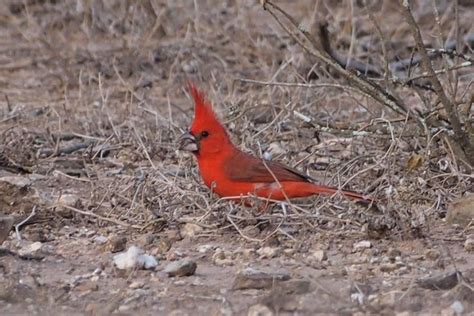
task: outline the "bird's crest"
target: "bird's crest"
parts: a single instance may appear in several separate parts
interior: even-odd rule
[[[205,96],[192,82],[188,83],[188,88],[192,97],[194,101],[195,106],[195,110],[194,119],[192,125],[192,130],[197,129],[204,127],[218,129],[224,129],[213,110],[211,105]]]

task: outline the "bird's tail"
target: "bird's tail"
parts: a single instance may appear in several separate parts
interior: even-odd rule
[[[332,195],[337,193],[338,192],[349,198],[365,204],[375,204],[375,199],[369,196],[366,196],[362,194],[353,191],[345,190],[339,190],[338,188],[334,187],[325,186],[319,185],[314,185],[313,187],[313,191],[315,194]]]

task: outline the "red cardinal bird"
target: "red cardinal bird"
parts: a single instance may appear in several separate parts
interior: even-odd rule
[[[330,195],[339,192],[352,199],[370,204],[374,200],[358,193],[312,183],[312,178],[280,163],[261,159],[246,153],[233,145],[225,129],[219,121],[205,97],[194,85],[190,84],[190,91],[195,103],[195,116],[190,130],[180,137],[179,146],[181,150],[191,151],[195,156],[199,166],[200,172],[205,184],[221,197],[235,197],[235,199],[252,194],[260,197],[277,200],[284,200],[288,198],[306,197],[316,194]]]

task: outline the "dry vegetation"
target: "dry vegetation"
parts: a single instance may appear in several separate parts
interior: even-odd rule
[[[453,313],[452,303],[460,302],[465,312],[474,311],[472,283],[474,256],[464,244],[474,231],[471,219],[458,220],[459,214],[445,220],[452,201],[464,198],[459,204],[473,214],[467,193],[473,192],[474,138],[473,82],[474,8],[472,1],[419,1],[407,12],[395,1],[278,1],[282,11],[268,2],[266,11],[258,1],[183,1],[30,0],[5,2],[0,11],[0,213],[12,214],[18,224],[35,211],[20,228],[19,235],[12,232],[2,246],[17,253],[37,240],[42,243],[41,261],[0,252],[0,313],[51,312],[103,313],[136,311],[153,314],[158,312],[245,313],[257,303],[276,313],[354,313],[437,312]],[[208,95],[236,143],[244,149],[297,167],[325,183],[367,193],[378,199],[378,209],[367,209],[339,197],[317,197],[288,204],[277,204],[266,214],[213,197],[201,183],[193,158],[176,150],[176,140],[192,119],[192,104],[184,86],[189,79],[198,84]],[[235,273],[246,266],[287,271],[293,277],[311,280],[310,291],[289,294],[279,289],[231,291]],[[136,244],[155,255],[161,263],[155,271],[118,271],[113,267],[110,250],[97,242],[97,236],[127,236],[128,245]],[[194,257],[198,265],[197,275],[177,280],[161,275],[162,266],[179,257]],[[419,278],[458,270],[455,284],[439,291],[416,282]],[[428,50],[423,58],[416,37],[418,29]],[[103,272],[91,282],[91,273],[98,268]],[[313,255],[322,250],[327,258],[319,260]],[[139,287],[129,286],[135,282],[145,283]],[[413,15],[415,24],[406,22]]]

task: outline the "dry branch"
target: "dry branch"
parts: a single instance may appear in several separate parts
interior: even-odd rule
[[[41,149],[38,153],[38,157],[61,156],[59,155],[66,154],[70,154],[76,151],[87,148],[88,147],[93,143],[91,142],[84,142],[80,143],[77,143],[73,144],[63,147],[55,149],[45,148]]]
[[[275,19],[280,26],[306,51],[317,59],[333,69],[339,74],[349,81],[350,85],[356,87],[369,96],[378,102],[388,107],[397,113],[404,115],[408,112],[416,119],[420,119],[409,111],[404,103],[375,83],[367,80],[361,76],[344,68],[339,61],[322,49],[317,47],[309,35],[301,30],[298,25],[291,16],[278,6],[270,1],[264,1],[263,6]]]
[[[449,98],[444,90],[440,81],[431,63],[430,58],[423,42],[420,29],[411,12],[409,0],[402,0],[402,11],[407,22],[408,23],[418,51],[421,55],[421,63],[424,70],[428,75],[428,77],[438,97],[447,113],[454,132],[453,138],[463,151],[470,164],[474,166],[474,141],[472,141],[466,131],[463,130],[458,111],[453,101]]]
[[[367,79],[360,73],[356,73],[344,67],[344,58],[342,58],[331,49],[327,30],[322,23],[316,33],[320,43],[315,41],[311,34],[300,29],[294,19],[285,11],[270,1],[262,1],[263,8],[268,11],[277,22],[304,50],[324,64],[334,70],[349,82],[350,86],[369,96],[384,106],[399,114],[406,115],[416,120],[425,131],[429,128],[439,128],[444,125],[436,117],[414,112],[408,109],[405,103],[392,92],[384,89],[376,83]],[[454,101],[450,99],[444,91],[436,72],[433,68],[430,60],[434,55],[430,56],[423,44],[420,31],[409,9],[409,1],[405,0],[403,4],[405,17],[409,23],[418,51],[421,55],[421,61],[423,68],[431,83],[433,87],[421,87],[426,90],[433,89],[448,114],[450,123],[454,132],[453,139],[457,159],[464,162],[469,169],[474,163],[474,135],[470,137],[468,133],[463,129]],[[413,83],[412,79],[406,81],[390,80],[394,83],[401,83],[409,86],[420,87],[420,85]],[[444,73],[457,69],[459,65],[440,71]],[[459,67],[469,67],[473,64],[468,60],[465,64]],[[387,65],[385,65],[385,79],[387,82]],[[413,55],[408,66],[413,64]]]

